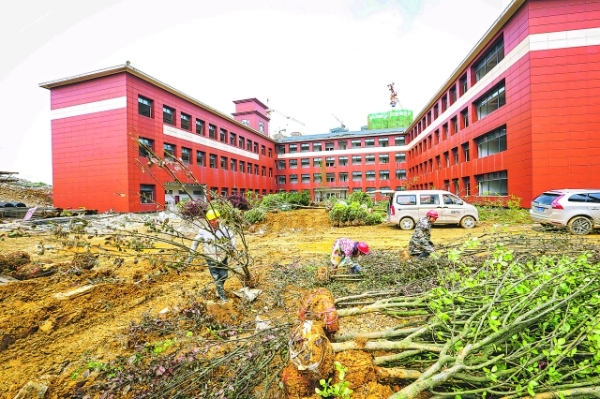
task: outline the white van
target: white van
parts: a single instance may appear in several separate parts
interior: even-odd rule
[[[438,212],[439,217],[435,223],[436,225],[445,224],[456,224],[468,229],[473,228],[479,220],[478,210],[474,206],[467,203],[450,192],[442,190],[410,190],[406,191],[396,191],[390,198],[387,215],[387,222],[397,224],[402,230],[411,230],[421,217],[425,216],[429,210],[434,210]]]

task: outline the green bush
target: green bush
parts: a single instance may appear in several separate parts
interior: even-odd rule
[[[263,208],[254,208],[244,213],[244,220],[248,222],[249,224],[253,224],[263,222],[265,219],[266,214],[266,210]]]
[[[337,226],[344,224],[360,225],[365,224],[373,225],[381,223],[382,218],[380,213],[369,213],[366,204],[361,204],[357,202],[353,202],[349,205],[343,202],[336,202],[328,213],[328,217],[332,225]]]
[[[373,201],[370,195],[367,193],[360,191],[355,191],[346,199],[347,203],[352,204],[350,203],[357,202],[361,205],[363,204],[367,206],[368,208],[372,208],[373,206]]]
[[[283,197],[283,193],[278,193],[274,194],[270,194],[263,197],[259,205],[260,207],[265,209],[268,211],[278,209],[285,203],[285,199]]]

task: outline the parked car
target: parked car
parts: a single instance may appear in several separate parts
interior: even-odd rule
[[[534,221],[547,226],[566,226],[572,234],[584,235],[589,233],[595,228],[600,228],[600,189],[559,189],[544,192],[534,199],[531,204],[530,215]]]
[[[412,230],[419,219],[424,216],[431,209],[438,211],[439,217],[434,225],[451,224],[456,224],[468,229],[473,228],[477,223],[479,219],[478,210],[472,205],[467,203],[460,198],[447,191],[441,190],[409,190],[405,191],[395,191],[390,197],[387,215],[387,222],[397,224],[403,230]]]

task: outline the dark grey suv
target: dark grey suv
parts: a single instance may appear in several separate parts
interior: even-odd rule
[[[533,200],[531,204],[530,215],[533,220],[543,225],[566,226],[572,234],[588,234],[595,228],[600,228],[600,189],[560,189],[554,190],[546,191]]]

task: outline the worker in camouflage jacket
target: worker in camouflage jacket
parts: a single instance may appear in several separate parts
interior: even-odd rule
[[[420,218],[415,228],[415,230],[409,242],[409,252],[412,257],[423,258],[429,257],[430,253],[435,251],[433,244],[431,241],[431,228],[432,226],[438,218],[438,212],[434,210],[429,210],[425,217]]]

